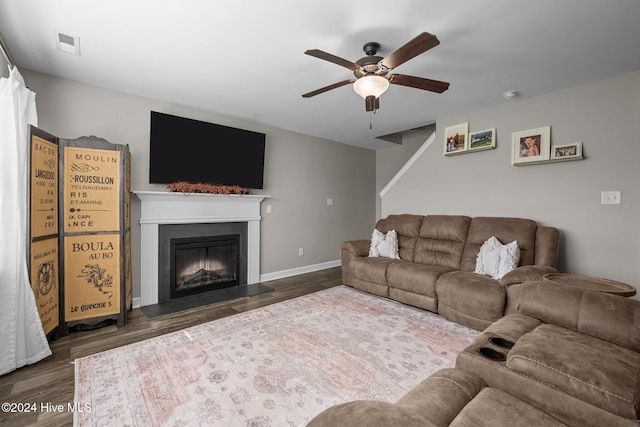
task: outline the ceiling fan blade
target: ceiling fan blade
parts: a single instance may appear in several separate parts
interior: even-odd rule
[[[400,74],[393,74],[388,78],[390,83],[434,92],[441,93],[447,90],[450,84],[447,82],[418,77]]]
[[[361,68],[360,66],[352,62],[347,60],[317,49],[311,49],[313,50],[308,50],[304,52],[305,54],[319,58],[347,68],[353,71],[355,71]]]
[[[354,79],[348,79],[350,80],[345,80],[316,90],[302,95],[302,97],[307,98],[309,98],[320,94],[339,87],[352,83],[356,80]]]
[[[393,52],[381,61],[383,66],[389,69],[393,69],[415,57],[438,45],[440,42],[436,36],[427,32],[423,32],[410,41]]]

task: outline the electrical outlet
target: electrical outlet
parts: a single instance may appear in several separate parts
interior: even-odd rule
[[[299,248],[299,252],[298,250],[299,256],[303,256],[304,255],[304,251],[303,248]]]
[[[266,213],[272,213],[272,206],[270,205],[266,205]]]
[[[333,206],[333,198],[327,198],[327,206]]]
[[[621,192],[619,191],[603,191],[601,194],[601,203],[604,204],[621,204]]]

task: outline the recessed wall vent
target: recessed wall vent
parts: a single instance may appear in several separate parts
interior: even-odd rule
[[[80,37],[74,36],[55,30],[54,31],[54,36],[56,49],[59,51],[75,55],[80,57]]]

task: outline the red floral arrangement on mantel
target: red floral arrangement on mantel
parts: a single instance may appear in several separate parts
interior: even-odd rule
[[[219,185],[215,184],[197,183],[190,183],[182,181],[181,182],[171,183],[166,186],[171,192],[192,193],[203,193],[227,195],[236,194],[249,194],[249,190],[239,186]]]

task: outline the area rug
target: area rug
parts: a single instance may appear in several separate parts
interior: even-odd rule
[[[359,399],[378,399],[393,402],[436,370],[454,365],[456,355],[474,340],[478,332],[446,320],[438,315],[346,287],[340,286],[79,359],[75,360],[75,404],[90,411],[74,413],[74,426],[247,426],[256,427],[303,426],[324,409],[339,403]]]

